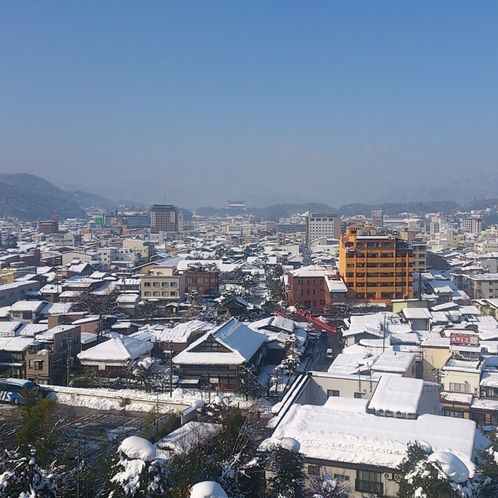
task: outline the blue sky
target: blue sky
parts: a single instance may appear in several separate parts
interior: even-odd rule
[[[251,204],[315,201],[337,206],[349,202],[389,201],[389,190],[418,186],[497,169],[498,2],[440,1],[80,1],[0,1],[0,172],[37,174],[61,187],[80,188],[112,197],[171,203],[190,208],[206,205],[223,206],[227,199],[242,199]]]

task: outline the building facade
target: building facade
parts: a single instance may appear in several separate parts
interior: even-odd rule
[[[312,214],[308,212],[306,220],[306,229],[307,247],[315,240],[321,238],[330,238],[339,239],[341,235],[341,219],[339,216],[332,214]]]
[[[413,249],[410,243],[373,227],[348,227],[345,235],[341,237],[339,252],[340,256],[340,274],[348,288],[348,300],[373,302],[390,304],[392,299],[413,298],[413,268],[414,264],[413,255]]]
[[[169,205],[153,205],[150,213],[151,233],[168,232],[183,232],[183,212],[179,211],[175,206]]]
[[[141,278],[141,299],[145,301],[168,302],[177,302],[184,299],[185,289],[185,275],[175,273],[174,267],[164,267],[156,266],[149,270],[147,274],[143,274]]]

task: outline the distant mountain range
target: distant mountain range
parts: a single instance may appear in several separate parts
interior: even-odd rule
[[[86,211],[82,208],[92,206],[106,209],[116,205],[111,201],[99,196],[78,191],[74,192],[68,192],[59,188],[42,178],[28,174],[23,173],[19,174],[0,174],[0,217],[5,218],[11,217],[23,220],[43,220],[48,219],[53,215],[58,215],[62,219],[74,217],[86,218]]]
[[[437,201],[428,198],[424,201],[410,200],[417,197],[413,191],[411,195],[393,194],[393,201],[399,200],[399,202],[368,204],[357,203],[336,207],[318,203],[290,204],[278,204],[262,208],[249,208],[245,211],[208,207],[198,208],[197,213],[204,216],[224,216],[232,214],[254,214],[258,221],[275,221],[308,211],[315,213],[335,213],[345,217],[361,214],[369,217],[373,209],[382,209],[385,215],[392,216],[402,213],[411,213],[422,215],[431,212],[440,212],[449,213],[459,210],[484,209],[498,206],[498,173],[491,173],[477,177],[443,186],[435,186],[427,187],[424,192],[418,189],[418,197],[427,197],[432,193]],[[62,219],[73,217],[86,218],[86,208],[93,207],[104,209],[113,208],[121,204],[98,195],[77,191],[68,191],[61,189],[41,178],[30,174],[0,174],[0,219],[9,217],[25,220],[48,219],[56,213]],[[446,200],[446,193],[453,190],[454,196]],[[456,199],[460,199],[466,203],[459,204]]]

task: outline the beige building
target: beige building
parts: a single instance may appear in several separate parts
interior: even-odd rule
[[[154,266],[149,268],[147,273],[142,275],[141,280],[140,291],[141,299],[145,301],[172,302],[180,301],[184,299],[185,289],[185,279],[183,274],[176,273],[173,267]]]
[[[153,252],[153,246],[146,241],[141,240],[137,239],[124,239],[122,246],[123,250],[127,251],[127,250],[134,253],[139,254],[139,259],[148,261]]]
[[[331,214],[312,214],[308,212],[306,220],[306,228],[307,244],[309,247],[311,243],[317,239],[328,238],[339,239],[341,235],[341,219],[339,216]]]
[[[421,345],[422,351],[423,375],[423,379],[426,381],[441,383],[441,373],[442,369],[446,363],[451,357],[450,344],[450,338],[437,337],[423,341]]]
[[[456,273],[451,275],[451,280],[455,282],[459,289],[464,291],[471,299],[494,299],[498,298],[498,273],[472,274]]]

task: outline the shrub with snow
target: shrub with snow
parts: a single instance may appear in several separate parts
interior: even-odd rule
[[[113,490],[110,496],[117,497],[120,491],[124,496],[134,496],[139,493],[143,496],[158,496],[159,493],[163,493],[166,488],[166,470],[164,461],[156,458],[156,449],[152,443],[145,439],[137,436],[132,436],[125,439],[118,448],[118,460],[114,467],[115,472],[110,481]]]
[[[190,494],[190,498],[228,498],[227,495],[219,483],[212,481],[204,481],[194,485],[191,490]]]

